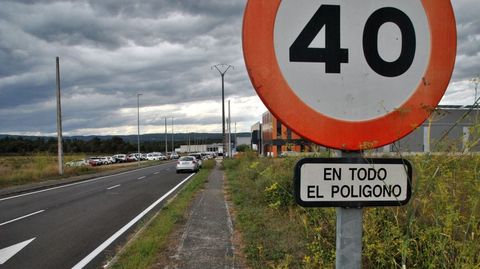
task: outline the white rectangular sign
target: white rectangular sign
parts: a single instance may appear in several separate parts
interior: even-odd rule
[[[383,159],[379,158],[375,159],[355,158],[307,158],[299,161],[296,166],[295,173],[295,194],[297,202],[303,206],[316,206],[320,207],[327,206],[355,207],[370,206],[399,206],[407,203],[410,198],[411,192],[411,185],[412,171],[410,163],[406,160],[398,159]]]

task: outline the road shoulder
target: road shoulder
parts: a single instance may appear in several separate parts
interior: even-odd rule
[[[225,196],[224,185],[224,174],[218,165],[212,170],[204,189],[199,192],[194,199],[188,211],[185,222],[181,223],[175,231],[170,236],[168,249],[159,254],[156,264],[151,268],[245,268],[239,257],[235,238],[237,238],[234,231],[232,219],[230,214],[229,205]]]

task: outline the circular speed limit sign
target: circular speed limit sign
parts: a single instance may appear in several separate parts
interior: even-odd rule
[[[245,61],[252,83],[263,102],[278,119],[304,138],[328,147],[347,150],[355,150],[380,147],[400,139],[422,124],[438,104],[448,85],[454,66],[456,51],[456,31],[453,11],[449,0],[406,0],[398,1],[364,0],[360,1],[346,0],[249,0],[245,11],[243,29],[243,45]]]

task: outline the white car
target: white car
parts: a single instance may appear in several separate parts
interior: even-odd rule
[[[180,157],[177,162],[176,168],[176,172],[179,173],[183,171],[197,172],[199,170],[199,166],[198,162],[194,156],[183,156],[185,157]]]
[[[113,156],[116,160],[116,162],[123,163],[123,162],[127,162],[127,155],[125,154],[117,154]]]
[[[105,156],[103,157],[98,158],[100,159],[103,165],[106,165],[111,163],[109,159],[110,158]]]
[[[203,158],[201,154],[199,153],[193,153],[188,155],[191,156],[195,157],[198,163],[199,168],[201,168],[203,163],[202,160]]]
[[[146,156],[147,160],[151,160],[149,161],[156,160],[166,160],[167,158],[162,154],[158,152],[151,152],[153,153],[148,153]]]
[[[77,167],[89,165],[88,161],[87,161],[83,159],[84,160],[77,160],[71,161],[66,163],[65,166],[70,167]]]

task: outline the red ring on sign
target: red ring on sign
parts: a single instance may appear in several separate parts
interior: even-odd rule
[[[276,58],[274,47],[274,28],[276,15],[282,0],[249,0],[246,7],[243,24],[243,51],[247,68],[251,81],[259,96],[273,115],[299,135],[313,142],[332,148],[347,150],[357,150],[375,148],[397,141],[411,132],[425,121],[443,97],[451,77],[455,63],[456,49],[456,25],[452,7],[449,0],[421,0],[429,23],[431,39],[431,50],[429,62],[422,80],[410,98],[396,110],[377,118],[364,121],[347,121],[335,119],[315,111],[298,98],[283,76]]]

